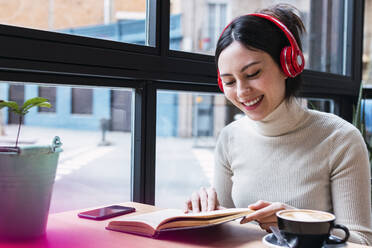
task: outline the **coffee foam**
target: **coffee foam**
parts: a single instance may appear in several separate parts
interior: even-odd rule
[[[296,211],[286,211],[279,214],[280,217],[291,220],[296,221],[315,222],[322,221],[326,221],[333,220],[334,216],[328,213],[323,212],[311,211],[302,210],[298,210]]]

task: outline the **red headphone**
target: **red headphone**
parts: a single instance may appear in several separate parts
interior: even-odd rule
[[[282,30],[290,42],[290,46],[287,46],[282,49],[280,56],[280,60],[283,72],[285,73],[285,75],[292,78],[295,77],[303,71],[305,64],[305,60],[303,54],[298,45],[293,35],[287,27],[275,17],[265,14],[258,13],[248,14],[254,16],[260,17],[271,21]],[[223,88],[222,79],[221,81],[219,70],[217,70],[218,76],[218,85],[221,91],[224,92]],[[220,38],[225,31],[230,25],[231,23],[225,27],[220,36]]]

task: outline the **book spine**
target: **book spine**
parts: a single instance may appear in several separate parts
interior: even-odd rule
[[[152,238],[157,239],[160,235],[161,232],[159,231],[155,231],[154,236],[153,234]]]

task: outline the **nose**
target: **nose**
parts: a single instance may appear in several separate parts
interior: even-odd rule
[[[243,80],[238,80],[237,83],[237,96],[238,98],[244,100],[246,96],[250,94],[252,90],[251,85],[247,82],[241,81]]]

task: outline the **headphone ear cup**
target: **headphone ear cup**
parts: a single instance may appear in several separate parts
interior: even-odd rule
[[[293,55],[292,53],[292,61],[293,67],[296,73],[296,75],[300,73],[304,70],[305,62],[304,57],[301,51],[297,51],[296,53],[295,51]]]
[[[217,70],[218,78],[218,83],[219,89],[223,92],[224,92],[223,87],[222,81],[220,75],[219,70]]]
[[[293,62],[292,53],[293,55],[292,47],[286,46],[288,47],[284,47],[281,53],[281,62],[282,68],[284,72],[288,77],[292,77],[292,78],[298,75],[298,73],[295,69],[295,67],[293,64],[294,60]]]
[[[281,52],[280,57],[281,66],[283,71],[286,76],[291,77],[292,77],[291,72],[290,74],[289,67],[287,61],[288,57],[287,56],[287,51],[289,47],[284,47]]]

